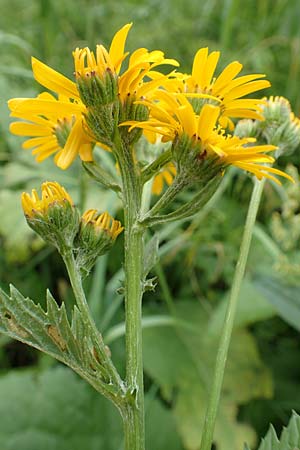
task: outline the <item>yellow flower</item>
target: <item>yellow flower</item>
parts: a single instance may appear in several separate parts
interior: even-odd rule
[[[196,112],[199,113],[202,104],[200,94],[205,95],[209,95],[215,98],[215,102],[208,100],[208,102],[212,102],[219,106],[221,113],[219,119],[219,123],[225,128],[228,126],[232,131],[234,125],[231,118],[247,118],[263,120],[259,107],[265,102],[260,99],[244,99],[245,96],[252,93],[270,87],[269,81],[260,79],[266,76],[263,74],[253,74],[236,77],[241,72],[243,65],[237,61],[231,62],[216,78],[214,74],[220,56],[220,52],[216,51],[209,53],[207,48],[200,48],[195,55],[191,75],[180,79],[174,79],[169,88],[175,88],[177,92],[185,93],[191,100],[194,105]]]
[[[13,99],[8,102],[12,117],[18,118],[24,120],[11,123],[10,130],[13,134],[31,137],[22,144],[23,149],[33,149],[31,154],[36,155],[37,162],[41,162],[55,153],[55,163],[62,169],[68,168],[75,159],[78,154],[83,161],[92,161],[92,150],[95,140],[87,129],[84,119],[85,107],[80,101],[76,102],[72,102],[67,98],[63,96],[58,100],[51,94],[45,92],[32,99]]]
[[[103,45],[97,45],[96,50],[96,55],[87,47],[82,49],[76,48],[73,54],[76,80],[83,78],[89,79],[96,76],[103,80],[107,72],[116,77],[119,84],[118,94],[124,101],[127,94],[137,93],[137,89],[141,89],[138,97],[144,95],[151,90],[162,84],[165,76],[153,70],[155,68],[160,65],[167,64],[175,66],[180,65],[175,59],[166,59],[163,52],[157,50],[149,52],[146,48],[137,49],[130,57],[127,70],[120,76],[120,72],[123,61],[125,60],[129,53],[124,51],[127,35],[132,25],[131,23],[121,28],[115,35],[108,52]],[[71,99],[78,101],[80,96],[77,84],[58,72],[34,58],[32,58],[32,67],[35,79],[43,86],[52,91]],[[143,84],[143,79],[147,76],[151,81]]]
[[[49,207],[55,204],[60,205],[64,207],[68,204],[70,206],[74,206],[73,201],[70,196],[66,191],[59,183],[55,182],[46,182],[42,184],[41,192],[42,190],[41,199],[35,189],[33,189],[31,195],[25,192],[23,192],[21,199],[23,209],[25,214],[28,218],[32,218],[38,215],[45,215],[48,213]]]
[[[162,51],[150,51],[143,48],[136,50],[130,57],[127,69],[120,75],[121,66],[128,53],[124,51],[127,35],[132,24],[127,24],[116,33],[108,51],[101,45],[97,45],[96,56],[87,48],[81,49],[77,48],[73,53],[77,84],[35,58],[32,58],[32,68],[35,79],[44,87],[55,93],[57,98],[46,92],[34,99],[13,99],[9,101],[9,106],[12,112],[11,116],[19,118],[27,122],[14,122],[10,129],[12,133],[24,136],[33,137],[24,143],[23,148],[32,148],[38,162],[42,161],[50,155],[55,154],[55,163],[62,169],[68,168],[78,154],[83,161],[91,161],[93,144],[98,141],[107,146],[111,146],[116,122],[130,118],[140,120],[147,117],[147,109],[143,106],[136,107],[133,103],[136,98],[144,97],[161,85],[166,76],[153,70],[158,66],[164,64],[178,65],[177,61],[170,59],[165,59]],[[133,133],[131,139],[132,143],[135,138]],[[121,100],[122,108],[118,107]],[[146,76],[148,81],[144,82]]]
[[[203,105],[200,114],[196,114],[191,104],[184,95],[180,94],[176,95],[161,91],[159,95],[160,104],[155,104],[147,103],[150,109],[150,116],[149,120],[142,122],[129,121],[124,123],[132,128],[137,127],[153,132],[160,133],[165,141],[179,139],[184,136],[188,136],[193,144],[199,146],[199,158],[204,159],[210,156],[216,157],[219,164],[224,168],[229,165],[233,165],[255,174],[258,179],[265,177],[270,178],[279,184],[279,181],[271,173],[285,177],[293,181],[291,177],[280,170],[264,165],[266,163],[274,163],[274,158],[263,153],[272,151],[277,148],[272,145],[254,145],[256,138],[240,138],[236,136],[226,135],[224,130],[217,125],[221,112],[221,107],[208,104]],[[163,105],[168,105],[164,110]]]
[[[149,52],[146,48],[140,48],[133,52],[129,59],[128,68],[120,75],[121,66],[129,53],[124,51],[127,36],[132,24],[127,24],[116,33],[112,41],[109,51],[107,51],[103,45],[97,45],[96,50],[96,56],[88,47],[81,49],[77,48],[73,53],[76,79],[80,82],[82,78],[88,81],[98,76],[104,83],[106,78],[107,74],[115,78],[117,85],[116,87],[118,96],[123,103],[127,100],[129,95],[133,95],[140,98],[145,96],[154,89],[161,85],[166,76],[152,70],[160,65],[166,64],[178,66],[178,62],[173,59],[166,59],[163,52],[157,50]],[[151,79],[145,83],[143,81],[146,76]]]
[[[105,72],[109,71],[114,74],[119,74],[122,63],[129,53],[124,52],[127,35],[133,23],[130,23],[121,28],[115,35],[112,41],[109,51],[102,45],[96,45],[96,58],[93,52],[90,51],[88,47],[81,49],[77,48],[73,53],[75,68],[75,74],[76,78],[83,77],[89,77],[97,75],[104,79]]]
[[[23,192],[21,199],[22,206],[28,225],[44,239],[48,243],[55,246],[62,255],[73,246],[74,239],[79,230],[79,214],[77,209],[76,209],[70,196],[62,186],[56,182],[46,182],[41,185],[41,198],[34,188],[31,194]]]
[[[160,173],[159,173],[155,176],[153,181],[152,190],[153,194],[158,195],[160,195],[163,189],[164,183],[166,181],[167,185],[171,185],[176,174],[176,169],[173,163],[170,163],[164,167],[163,168]]]
[[[106,212],[99,214],[97,210],[91,209],[86,211],[83,215],[81,219],[85,225],[89,224],[93,227],[95,234],[105,231],[109,235],[112,240],[115,240],[117,237],[124,229],[119,221],[114,219]]]

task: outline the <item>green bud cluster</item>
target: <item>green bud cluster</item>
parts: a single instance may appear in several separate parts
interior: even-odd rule
[[[83,103],[89,108],[96,108],[100,106],[106,105],[114,102],[117,97],[118,91],[118,86],[117,75],[112,72],[108,67],[104,73],[101,77],[95,72],[91,72],[77,78],[77,84],[80,96]]]
[[[27,192],[22,194],[22,206],[29,226],[43,238],[48,243],[57,247],[59,251],[63,254],[71,248],[76,234],[77,234],[79,225],[79,214],[73,203],[71,198],[64,188],[57,183],[53,182],[47,182],[42,184],[42,195],[40,199],[35,189],[30,196]]]
[[[242,120],[238,122],[235,130],[235,134],[240,137],[255,137],[261,142],[274,145],[278,147],[274,155],[278,157],[282,155],[290,155],[300,145],[300,120],[293,114],[289,101],[282,97],[272,97],[265,99],[265,103],[261,107],[261,113],[265,120],[264,121]]]
[[[89,210],[85,212],[81,218],[77,209],[74,205],[71,198],[64,188],[55,182],[47,182],[42,185],[42,195],[40,199],[35,189],[30,196],[27,192],[22,194],[22,204],[26,219],[30,227],[35,231],[48,243],[55,246],[63,257],[72,251],[78,267],[83,274],[88,274],[99,256],[109,251],[118,235],[122,232],[123,228],[120,222],[113,219],[107,212],[100,214],[95,210]]]
[[[94,265],[98,257],[108,252],[112,246],[117,236],[122,232],[123,228],[120,222],[112,219],[112,218],[107,212],[100,214],[95,210],[91,209],[84,213],[81,219],[79,232],[77,235],[74,245],[74,249],[77,266],[84,276],[88,273]]]

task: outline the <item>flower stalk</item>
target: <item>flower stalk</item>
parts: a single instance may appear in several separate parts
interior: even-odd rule
[[[77,304],[81,314],[85,329],[89,331],[93,341],[93,345],[95,346],[95,351],[98,355],[99,359],[104,370],[102,375],[108,378],[108,382],[118,388],[120,395],[113,395],[108,391],[103,393],[103,385],[102,383],[101,393],[105,395],[109,398],[120,408],[123,406],[125,393],[125,386],[119,374],[107,352],[107,349],[92,317],[88,306],[82,284],[80,273],[76,264],[73,253],[71,251],[62,255],[62,256],[67,269],[71,284]]]
[[[204,425],[201,443],[200,450],[211,450],[215,425],[219,404],[227,358],[233,329],[235,316],[237,308],[239,295],[244,275],[250,247],[253,232],[257,214],[265,182],[265,179],[259,181],[255,177],[254,186],[250,202],[241,245],[239,257],[237,262],[232,286],[223,327],[220,338],[220,342],[216,359],[215,371],[209,398]]]

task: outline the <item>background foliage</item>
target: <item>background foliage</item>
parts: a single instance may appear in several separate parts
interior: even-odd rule
[[[128,49],[144,46],[150,49],[162,49],[167,56],[181,60],[182,70],[189,71],[194,53],[201,46],[222,50],[221,66],[236,58],[243,63],[247,72],[266,73],[273,85],[267,94],[287,96],[296,114],[300,112],[300,9],[298,0],[202,0],[128,1],[60,0],[0,0],[0,51],[2,63],[0,69],[0,218],[0,285],[6,292],[10,281],[24,294],[43,304],[47,286],[57,299],[71,305],[73,301],[65,270],[56,252],[46,246],[27,228],[20,206],[20,193],[38,186],[44,180],[57,180],[65,186],[82,209],[92,207],[118,214],[118,203],[111,192],[101,191],[83,175],[79,163],[66,172],[59,171],[50,160],[38,166],[30,154],[20,150],[21,140],[8,134],[7,98],[34,96],[40,88],[33,80],[30,68],[30,55],[35,56],[70,77],[73,71],[71,52],[77,46],[93,46],[100,41],[108,45],[114,32],[126,22],[134,22],[128,41]],[[158,230],[161,260],[152,271],[159,281],[156,291],[145,296],[144,309],[145,382],[147,395],[146,414],[148,449],[197,450],[216,345],[237,255],[252,183],[246,175],[228,171],[224,180],[222,197],[218,197],[193,219]],[[300,225],[299,182],[282,190],[270,183],[266,187],[253,242],[246,279],[243,286],[216,434],[216,449],[221,450],[242,450],[245,439],[254,450],[272,422],[278,431],[287,422],[292,408],[300,413],[300,353],[299,342],[300,320]],[[1,405],[0,442],[2,450],[53,449],[119,450],[122,445],[121,423],[111,406],[68,370],[51,359],[21,344],[0,336],[0,389]],[[101,258],[86,283],[90,305],[97,323],[103,332],[118,367],[124,371],[123,309],[121,296],[116,292],[121,283],[122,237],[108,256]],[[298,180],[299,149],[288,162],[283,156],[279,163],[284,169],[287,164]]]

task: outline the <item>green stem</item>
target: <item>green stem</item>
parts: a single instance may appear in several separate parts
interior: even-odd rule
[[[125,244],[124,248],[125,256],[124,266],[125,276],[125,300],[126,346],[126,383],[129,395],[127,409],[123,414],[126,450],[145,450],[144,416],[144,397],[143,374],[142,343],[142,306],[143,284],[143,235],[144,229],[136,225],[140,214],[142,193],[139,175],[131,154],[131,149],[117,143],[116,148],[123,186],[124,219],[125,231]]]
[[[109,378],[109,383],[113,384],[120,393],[120,397],[111,397],[109,389],[106,396],[113,400],[119,407],[123,402],[123,396],[125,393],[124,384],[110,358],[107,353],[107,349],[103,341],[102,336],[98,330],[90,312],[82,285],[80,273],[77,268],[75,260],[71,250],[64,255],[62,255],[68,272],[71,284],[78,307],[80,311],[81,317],[87,334],[90,334],[94,346],[99,358],[102,363],[104,372],[106,373]]]
[[[200,450],[211,450],[215,425],[219,403],[223,381],[225,368],[233,327],[236,310],[242,281],[244,276],[246,264],[249,252],[253,230],[265,180],[259,181],[256,178],[250,202],[246,221],[239,256],[236,267],[232,286],[224,324],[220,339],[219,347],[216,360],[215,372],[209,399],[205,420]]]

